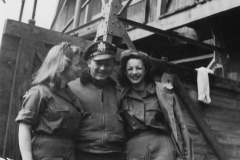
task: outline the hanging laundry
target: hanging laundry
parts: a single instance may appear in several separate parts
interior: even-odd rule
[[[213,71],[207,68],[201,67],[195,70],[199,71],[198,72],[197,78],[198,92],[198,100],[208,104],[211,102],[210,94],[209,79],[208,75],[209,73],[213,74]]]

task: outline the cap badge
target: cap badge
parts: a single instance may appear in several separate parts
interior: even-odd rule
[[[100,42],[98,45],[98,50],[101,51],[105,51],[106,49],[106,47],[104,43]]]

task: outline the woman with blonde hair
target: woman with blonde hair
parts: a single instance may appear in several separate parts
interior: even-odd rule
[[[34,85],[25,95],[22,107],[16,119],[19,124],[19,143],[22,159],[27,160],[35,160],[40,159],[49,160],[47,159],[56,160],[75,160],[73,138],[77,133],[83,112],[82,108],[79,101],[69,88],[67,84],[69,82],[75,80],[78,75],[81,68],[79,64],[81,49],[78,47],[66,42],[64,42],[59,45],[54,46],[48,53],[42,65],[36,74],[32,83]]]

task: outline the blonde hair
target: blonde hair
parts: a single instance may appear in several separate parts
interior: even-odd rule
[[[51,83],[53,86],[60,85],[59,83],[61,83],[59,76],[59,74],[60,74],[65,71],[71,66],[73,57],[75,55],[80,55],[82,51],[79,47],[69,44],[71,43],[65,42],[63,42],[59,45],[57,45],[51,48],[46,57],[43,63],[40,68],[36,73],[33,80],[32,85],[34,85],[46,83]]]

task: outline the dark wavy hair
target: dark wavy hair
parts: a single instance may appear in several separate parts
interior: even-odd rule
[[[120,68],[117,77],[119,84],[123,87],[130,86],[131,84],[130,80],[127,77],[126,72],[126,68],[127,62],[131,59],[138,59],[142,61],[146,71],[145,77],[144,77],[146,84],[153,82],[153,77],[154,69],[151,63],[150,57],[146,54],[140,51],[134,51],[130,49],[123,51],[121,55],[120,62]]]

